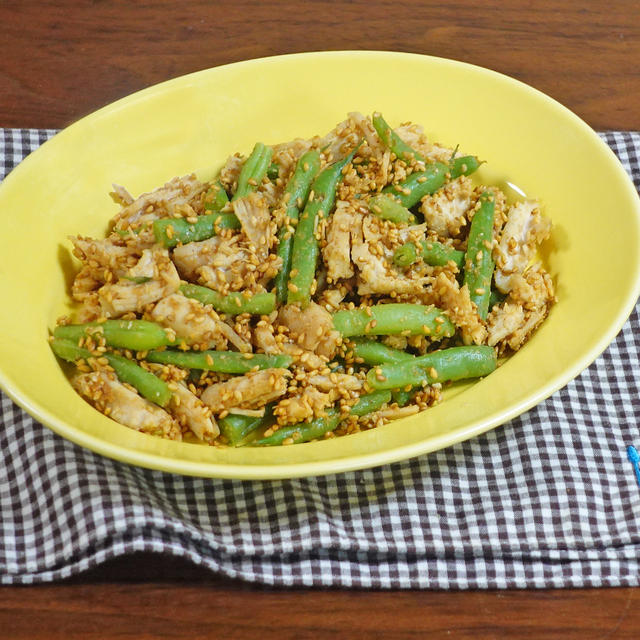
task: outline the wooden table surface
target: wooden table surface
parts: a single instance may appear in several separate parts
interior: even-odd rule
[[[347,2],[287,0],[270,2],[228,1],[211,2],[115,1],[9,1],[0,2],[0,127],[61,127],[103,105],[138,89],[188,72],[250,58],[312,50],[367,49],[402,50],[462,60],[500,71],[530,84],[562,102],[596,129],[640,129],[640,3],[634,0],[571,2],[559,0],[458,1],[354,0]],[[138,555],[115,561],[65,583],[30,587],[5,587],[0,590],[0,637],[37,639],[142,638],[311,638],[633,638],[640,638],[640,593],[638,588],[487,592],[292,590],[262,588],[225,580],[178,560],[151,555]]]

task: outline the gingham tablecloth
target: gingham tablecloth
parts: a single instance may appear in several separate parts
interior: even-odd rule
[[[640,305],[607,351],[575,381],[521,417],[478,438],[420,458],[374,469],[323,477],[269,482],[196,479],[136,468],[88,452],[45,429],[2,394],[0,418],[0,570],[3,583],[21,584],[60,580],[112,558],[140,550],[180,556],[225,575],[265,584],[358,587],[442,589],[637,585],[640,581],[640,491],[625,452],[629,443],[640,447]],[[0,178],[55,131],[4,129],[0,137]],[[640,188],[640,133],[610,132],[602,134]]]

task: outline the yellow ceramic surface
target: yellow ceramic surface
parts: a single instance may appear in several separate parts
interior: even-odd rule
[[[0,383],[13,399],[36,418],[62,436],[109,457],[155,469],[204,476],[265,479],[329,473],[383,464],[433,451],[480,434],[520,414],[559,389],[595,359],[621,328],[639,295],[640,204],[632,184],[610,150],[585,123],[552,99],[525,85],[497,73],[458,62],[409,54],[377,52],[328,52],[262,59],[206,70],[157,85],[116,102],[70,126],[25,160],[0,187],[0,301]],[[218,449],[161,440],[132,431],[105,418],[76,395],[47,344],[47,331],[65,310],[71,266],[68,234],[102,235],[117,208],[106,195],[115,181],[136,195],[192,170],[209,179],[232,151],[249,152],[256,140],[271,143],[325,133],[354,109],[367,114],[379,109],[391,124],[409,120],[422,124],[431,138],[486,159],[478,178],[503,186],[511,182],[528,195],[540,199],[554,224],[553,236],[542,252],[556,284],[559,301],[535,337],[502,367],[482,381],[453,389],[438,407],[369,432],[322,442],[267,449]]]

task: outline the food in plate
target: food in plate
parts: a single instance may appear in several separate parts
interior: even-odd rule
[[[50,339],[55,355],[76,365],[70,377],[74,387],[93,407],[125,426],[156,436],[223,446],[291,444],[358,432],[426,409],[440,400],[443,386],[453,381],[486,376],[496,368],[498,359],[519,349],[546,317],[555,299],[553,280],[536,258],[538,245],[549,236],[551,225],[535,201],[510,202],[497,186],[477,184],[471,176],[481,164],[477,158],[428,141],[419,125],[404,124],[393,130],[378,112],[370,118],[353,112],[326,135],[268,146],[258,142],[249,156],[231,155],[215,179],[204,183],[192,175],[174,179],[158,189],[135,198],[118,185],[111,196],[120,207],[105,238],[73,237],[73,253],[82,263],[71,288],[77,307],[73,318],[61,317]]]

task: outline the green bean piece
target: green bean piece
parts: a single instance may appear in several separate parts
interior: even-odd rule
[[[98,357],[93,354],[87,349],[78,346],[76,342],[70,339],[64,338],[55,338],[49,342],[55,355],[68,362],[76,362],[77,360],[86,359],[94,357]]]
[[[159,378],[147,371],[131,360],[110,352],[106,352],[98,356],[106,358],[109,364],[114,370],[120,382],[128,383],[139,391],[141,395],[150,401],[163,407],[169,402],[172,394],[167,384]],[[73,362],[97,357],[88,350],[80,347],[71,340],[60,338],[55,338],[51,342],[52,349],[57,356],[66,361]]]
[[[110,365],[114,370],[117,376],[121,381],[129,384],[138,390],[143,397],[163,407],[169,402],[172,394],[167,384],[159,378],[144,369],[131,360],[115,354],[105,353]]]
[[[204,209],[217,213],[221,212],[224,207],[229,203],[229,198],[223,186],[219,180],[217,180],[206,193],[204,200]]]
[[[394,363],[403,362],[414,359],[414,356],[401,350],[395,349],[377,341],[364,339],[357,339],[353,341],[354,347],[348,350],[353,352],[354,357],[362,359],[365,364],[374,365],[386,363]]]
[[[322,437],[324,434],[335,430],[341,421],[340,413],[335,407],[326,411],[326,417],[319,417],[310,422],[305,422],[281,427],[271,435],[251,443],[257,446],[272,446],[284,444],[285,440],[291,439],[293,444],[304,442]],[[391,392],[383,390],[378,390],[362,396],[350,410],[351,415],[361,417],[377,410],[391,400]]]
[[[392,335],[404,333],[408,335],[427,335],[433,338],[452,337],[455,332],[455,326],[443,311],[434,306],[429,306],[414,304],[393,303],[376,305],[365,309],[342,310],[333,314],[334,327],[345,337],[364,335]]]
[[[432,266],[445,266],[452,260],[460,270],[464,263],[465,253],[454,248],[437,241],[427,240],[421,240],[421,254],[425,263]],[[401,267],[406,267],[414,263],[418,260],[418,248],[413,242],[408,242],[396,249],[394,253],[393,260],[395,264]]]
[[[240,229],[240,223],[235,214],[217,212],[198,216],[196,222],[192,223],[183,218],[162,218],[153,222],[153,230],[156,241],[167,248],[172,248],[180,243],[185,244],[205,240],[214,236],[219,229]]]
[[[267,177],[271,180],[276,180],[279,176],[279,165],[276,161],[272,161],[269,166],[266,173]]]
[[[492,257],[493,229],[495,210],[494,195],[489,191],[485,191],[479,198],[480,207],[476,210],[471,222],[468,239],[463,282],[468,286],[470,297],[477,307],[479,316],[484,320],[487,316],[491,291],[491,284],[494,268]]]
[[[392,399],[399,407],[403,407],[407,405],[410,401],[413,394],[416,390],[413,388],[408,391],[405,389],[396,389],[391,391]]]
[[[378,195],[371,198],[368,203],[369,210],[375,215],[382,219],[391,221],[397,223],[411,223],[415,222],[415,216],[407,209],[400,204],[393,196],[387,195]]]
[[[428,160],[418,152],[405,143],[390,127],[380,113],[373,113],[372,123],[384,145],[392,151],[398,159],[404,160],[409,164],[413,158],[427,164]],[[453,156],[449,163],[449,169],[451,180],[463,175],[469,175],[477,170],[481,163],[475,156],[467,156],[457,157]]]
[[[367,382],[372,389],[393,389],[404,388],[409,385],[414,386],[485,376],[495,370],[497,364],[496,353],[492,347],[482,345],[480,346],[470,346],[454,347],[433,352],[416,358],[409,362],[382,364],[371,369],[367,375]]]
[[[305,205],[311,188],[311,184],[320,167],[320,157],[318,151],[312,150],[301,156],[283,194],[283,201],[285,205],[285,225],[279,230],[277,255],[282,258],[283,265],[274,281],[276,297],[278,304],[285,304],[288,292],[287,288],[291,266],[291,256],[294,239],[294,234],[288,227],[288,221],[298,221],[299,212]]]
[[[188,369],[196,369],[235,374],[242,374],[250,372],[257,367],[261,370],[271,368],[288,368],[292,362],[292,357],[287,355],[247,354],[237,352],[208,350],[202,351],[160,350],[162,351],[151,350],[147,355],[145,359],[150,362],[164,364],[169,364]]]
[[[143,229],[141,227],[134,229],[129,228],[122,230],[124,229],[113,229],[111,233],[115,233],[124,239],[128,236],[132,237],[139,234]]]
[[[245,162],[239,174],[237,188],[232,198],[233,201],[247,196],[258,188],[266,174],[271,162],[273,150],[258,141],[254,147],[252,152]]]
[[[305,442],[322,437],[324,434],[335,430],[339,424],[340,420],[340,412],[334,408],[326,410],[327,416],[317,418],[309,422],[304,422],[292,425],[282,426],[271,435],[258,440],[253,444],[257,446],[271,446],[284,444],[284,441],[291,439],[293,444]]]
[[[498,290],[492,288],[489,299],[489,311],[496,305],[502,304],[505,300],[507,296]]]
[[[462,156],[452,159],[449,164],[451,179],[454,179],[462,175],[468,176],[476,171],[482,163],[474,156]]]
[[[356,403],[350,410],[351,415],[361,417],[379,410],[382,406],[390,402],[392,395],[390,391],[386,390],[378,390],[361,396]]]
[[[397,363],[411,361],[415,359],[413,355],[372,340],[355,339],[353,352],[355,356],[363,359],[366,364],[375,365],[390,363]],[[407,391],[404,389],[396,389],[391,391],[392,400],[401,407],[405,406],[410,401],[415,389]]]
[[[342,177],[342,171],[352,160],[361,142],[344,158],[327,167],[317,175],[312,185],[313,199],[310,192],[305,208],[299,218],[294,236],[291,257],[291,268],[295,275],[290,274],[287,298],[288,303],[300,303],[302,307],[306,307],[310,301],[312,284],[314,279],[319,251],[318,241],[315,236],[316,220],[329,216],[333,209],[337,186]]]
[[[434,162],[427,165],[424,171],[416,171],[412,173],[403,181],[397,184],[386,186],[381,193],[391,194],[403,207],[409,209],[419,202],[424,196],[432,194],[443,186],[449,180],[463,174],[468,175],[477,169],[481,163],[472,156],[465,156],[454,160],[451,166],[438,162]]]
[[[137,351],[142,351],[172,344],[165,331],[159,324],[143,320],[108,320],[100,323],[95,322],[83,324],[57,326],[53,333],[54,337],[72,340],[77,343],[81,338],[86,336],[101,335],[109,346]]]
[[[143,284],[152,280],[152,278],[147,276],[122,276],[123,279],[130,281],[136,284]]]
[[[399,160],[403,160],[410,163],[413,158],[418,161],[426,162],[425,158],[402,140],[388,124],[380,113],[374,113],[372,117],[372,123],[379,137],[385,146],[393,152]]]
[[[275,293],[270,292],[263,292],[247,297],[241,292],[233,292],[226,294],[222,294],[210,288],[189,283],[182,283],[179,290],[186,296],[197,300],[203,304],[210,305],[219,312],[235,315],[245,313],[257,315],[268,315],[275,309],[276,303]]]
[[[270,411],[265,411],[265,417],[255,417],[229,413],[225,418],[218,419],[218,423],[221,433],[227,440],[230,445],[235,446],[242,442],[246,437],[268,421],[271,417]]]
[[[391,194],[404,208],[409,209],[416,204],[425,196],[433,193],[444,185],[449,175],[449,166],[439,162],[434,162],[426,166],[424,171],[413,172],[403,181],[397,184],[391,185],[383,189],[382,193]]]
[[[400,267],[405,268],[417,262],[419,258],[418,250],[415,243],[411,242],[408,242],[398,247],[394,252],[393,259],[394,264]]]

